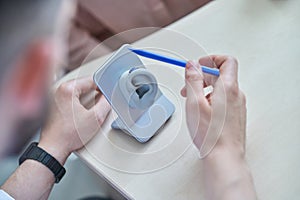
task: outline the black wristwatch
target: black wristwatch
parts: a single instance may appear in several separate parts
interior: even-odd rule
[[[65,175],[66,171],[64,167],[52,156],[41,148],[37,146],[38,144],[37,142],[33,142],[26,150],[22,155],[19,160],[19,165],[21,165],[26,159],[30,159],[35,160],[41,163],[51,170],[53,172],[55,179],[55,183],[59,183],[63,176]]]

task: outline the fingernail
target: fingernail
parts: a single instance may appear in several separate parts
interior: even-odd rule
[[[186,68],[189,69],[194,65],[190,62],[192,61],[188,61],[186,65]]]

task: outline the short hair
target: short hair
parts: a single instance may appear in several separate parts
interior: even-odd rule
[[[0,83],[2,83],[2,80],[5,74],[12,65],[14,61],[24,50],[27,45],[36,38],[44,37],[50,35],[54,32],[56,17],[58,14],[61,3],[61,0],[4,0],[0,2],[0,28],[1,26],[0,37]]]

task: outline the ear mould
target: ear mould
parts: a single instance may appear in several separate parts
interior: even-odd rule
[[[158,88],[156,79],[147,69],[143,68],[131,68],[131,69],[124,72],[121,76],[118,83],[121,91],[124,97],[128,103],[130,107],[140,109],[144,109],[148,108],[154,103],[156,96],[158,92]]]

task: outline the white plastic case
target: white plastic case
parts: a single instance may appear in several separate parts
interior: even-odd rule
[[[110,125],[115,129],[120,129],[134,137],[140,142],[147,142],[162,126],[171,116],[175,110],[175,106],[163,94],[160,90],[154,75],[147,70],[138,56],[129,49],[131,45],[125,44],[108,59],[94,74],[94,81],[119,117]]]

